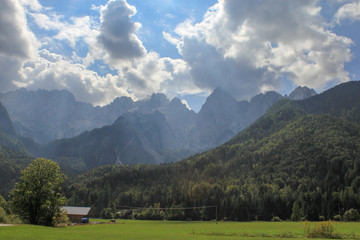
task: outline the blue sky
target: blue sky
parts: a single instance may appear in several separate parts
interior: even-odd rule
[[[249,99],[256,94],[274,90],[284,94],[288,93],[297,86],[307,86],[321,92],[339,83],[360,79],[360,0],[304,0],[300,1],[274,0],[265,1],[257,0],[198,0],[194,1],[170,0],[147,1],[141,0],[100,0],[96,1],[80,0],[2,0],[0,6],[0,89],[4,92],[23,87],[30,89],[66,89],[73,93],[77,100],[98,105],[107,104],[119,96],[129,96],[138,101],[156,92],[165,93],[169,98],[178,97],[187,101],[191,108],[198,111],[208,95],[217,87],[222,87],[238,100]]]

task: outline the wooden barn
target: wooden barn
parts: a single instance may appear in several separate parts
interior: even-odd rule
[[[64,206],[60,208],[68,213],[67,214],[67,215],[71,222],[73,222],[80,223],[82,218],[87,217],[87,218],[91,216],[91,207],[78,207],[68,206]]]

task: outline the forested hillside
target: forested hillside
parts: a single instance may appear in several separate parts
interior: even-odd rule
[[[17,135],[14,129],[12,122],[9,117],[8,112],[0,102],[0,195],[6,196],[13,186],[20,174],[20,170],[26,167],[30,163],[31,159],[25,152],[25,148],[21,140],[19,140]]]
[[[95,169],[77,178],[67,190],[71,203],[78,205],[94,205],[97,214],[107,209],[113,209],[123,206],[138,206],[145,207],[154,206],[169,207],[218,206],[218,217],[234,220],[252,220],[257,219],[268,220],[276,216],[282,219],[302,219],[317,220],[321,218],[329,219],[351,208],[360,208],[360,131],[358,114],[352,112],[358,105],[358,101],[348,101],[343,98],[356,99],[359,92],[359,81],[341,85],[305,102],[299,101],[282,100],[269,109],[267,113],[229,142],[220,147],[173,164],[126,166],[107,166]],[[204,209],[197,211],[185,211],[177,214],[177,218],[215,219],[214,209]],[[352,95],[342,96],[341,92],[344,87],[355,89]],[[313,106],[315,101],[328,101],[324,103],[317,102],[318,107],[311,111],[303,106]]]
[[[190,156],[194,151],[179,149],[177,147],[177,136],[163,114],[158,112],[148,114],[130,113],[120,117],[111,125],[85,132],[74,138],[57,140],[41,146],[37,149],[32,150],[35,155],[52,159],[58,162],[63,169],[68,173],[79,173],[102,165],[111,164],[122,164],[122,165],[143,163],[156,164],[175,161]]]
[[[237,101],[222,89],[218,88],[208,97],[199,114],[189,110],[177,97],[170,102],[164,94],[154,94],[148,99],[131,104],[136,108],[129,110],[125,113],[117,108],[112,108],[122,114],[110,125],[84,132],[78,136],[66,139],[60,139],[44,144],[28,146],[29,151],[38,157],[50,158],[58,162],[67,173],[75,174],[99,166],[107,164],[133,164],[146,163],[155,164],[177,161],[220,145],[231,139],[240,131],[260,117],[267,109],[283,96],[275,92],[269,92],[265,94],[259,94],[248,101]],[[114,104],[100,108],[107,109]],[[109,111],[115,116],[116,111]]]
[[[26,167],[34,159],[27,154],[21,152],[15,151],[7,147],[0,146],[0,195],[6,197],[17,181],[20,175],[20,171]]]

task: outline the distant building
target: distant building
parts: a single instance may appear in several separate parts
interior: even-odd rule
[[[91,207],[78,207],[68,206],[64,206],[60,208],[68,213],[67,214],[67,215],[71,222],[75,222],[80,223],[82,218],[91,216]]]

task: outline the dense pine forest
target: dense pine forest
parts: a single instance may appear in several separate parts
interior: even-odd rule
[[[80,175],[69,177],[63,188],[69,205],[80,206],[93,206],[93,215],[108,218],[120,217],[142,219],[211,220],[215,218],[240,221],[285,219],[298,220],[306,219],[310,220],[339,219],[352,209],[360,209],[360,95],[360,82],[349,82],[335,87],[321,94],[305,100],[295,101],[283,99],[274,104],[264,115],[230,141],[219,147],[190,157],[179,162],[156,165],[147,164],[129,165],[108,165],[96,168]],[[6,198],[20,175],[20,170],[25,168],[34,159],[26,151],[25,147],[30,145],[31,141],[17,136],[6,113],[2,108],[2,119],[0,158],[0,177],[1,183],[0,194]]]
[[[94,206],[95,214],[113,218],[116,212],[119,217],[183,219],[215,219],[217,213],[218,219],[239,220],[304,219],[313,220],[338,218],[351,208],[360,209],[360,149],[359,102],[360,82],[351,82],[338,86],[310,99],[299,101],[281,100],[268,110],[267,113],[229,142],[215,149],[194,156],[176,163],[157,165],[115,166],[104,166],[86,173],[73,180],[66,190],[70,204]],[[202,208],[191,210],[157,210],[157,208],[189,208],[187,207],[217,206],[217,212],[212,208]],[[129,212],[121,210],[123,206],[144,207],[149,209]]]

